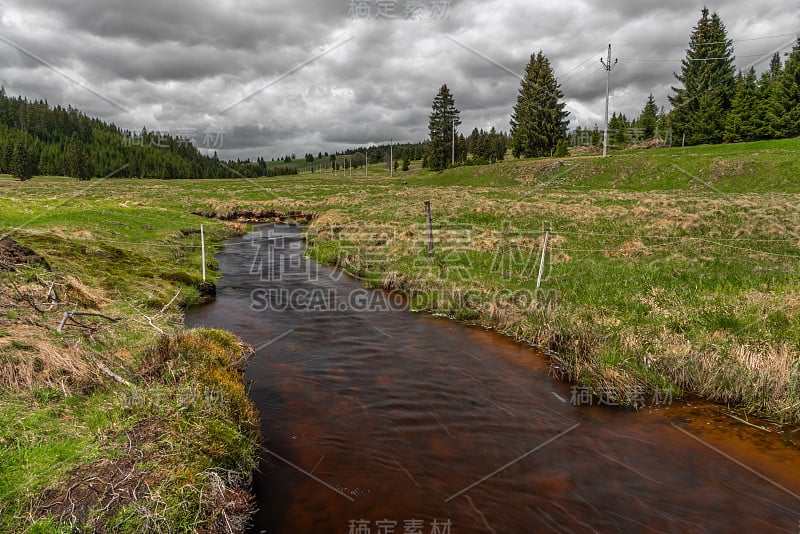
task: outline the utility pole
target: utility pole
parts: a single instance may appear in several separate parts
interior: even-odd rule
[[[453,117],[452,122],[452,154],[451,163],[454,167],[455,159],[455,125],[456,119],[457,118]]]
[[[603,157],[607,157],[608,137],[608,131],[609,121],[608,117],[609,111],[610,85],[610,75],[613,68],[618,62],[617,58],[612,62],[612,45],[608,44],[608,56],[607,63],[602,57],[600,61],[607,73],[606,86],[605,120],[605,122],[603,152]]]
[[[365,177],[368,177],[368,148],[365,148]]]
[[[390,177],[393,177],[393,139],[390,139]]]

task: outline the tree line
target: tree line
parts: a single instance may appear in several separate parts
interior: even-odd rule
[[[68,176],[83,180],[99,177],[175,179],[180,178],[221,178],[271,176],[297,173],[296,169],[285,167],[268,167],[262,157],[253,163],[249,160],[223,162],[215,155],[203,155],[187,138],[146,131],[145,127],[139,133],[126,132],[114,125],[92,118],[71,107],[51,106],[44,100],[29,101],[22,97],[9,97],[4,88],[0,87],[0,173],[12,175],[25,181],[36,175]]]
[[[778,52],[773,55],[768,69],[759,78],[754,67],[736,73],[734,65],[734,47],[723,22],[717,14],[703,8],[701,17],[692,32],[686,56],[681,65],[681,72],[674,75],[680,83],[673,91],[670,101],[673,106],[669,120],[674,131],[686,139],[686,144],[696,144],[747,141],[792,137],[800,135],[800,36],[784,65]]]
[[[678,82],[669,98],[671,111],[660,110],[651,93],[638,118],[630,120],[623,114],[614,113],[609,120],[610,144],[624,146],[651,140],[665,144],[667,140],[689,145],[750,141],[800,136],[800,36],[784,65],[779,53],[775,53],[767,70],[758,77],[754,67],[736,73],[734,65],[734,46],[720,17],[704,7],[698,22],[691,32],[689,45],[679,73],[673,74]],[[547,57],[541,51],[531,56],[523,76],[510,122],[511,128],[507,143],[515,157],[537,157],[566,154],[568,144],[602,144],[602,134],[597,126],[592,130],[575,129],[568,138],[569,113],[565,110],[564,95]],[[430,140],[424,163],[433,170],[441,170],[454,163],[465,164],[469,154],[487,161],[501,160],[504,156],[485,157],[485,141],[470,144],[456,131],[461,122],[453,94],[445,83],[434,98],[429,123]]]

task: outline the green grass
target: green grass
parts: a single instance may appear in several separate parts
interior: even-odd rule
[[[239,495],[244,511],[249,512],[247,480],[255,466],[258,420],[246,396],[240,374],[229,366],[242,355],[238,340],[230,334],[203,330],[164,339],[144,353],[142,372],[134,388],[104,387],[91,393],[78,393],[65,396],[55,389],[37,389],[29,396],[5,392],[0,407],[0,530],[4,532],[69,531],[69,526],[91,530],[192,532],[224,520],[220,511],[238,512],[220,499]],[[139,492],[138,500],[125,499],[114,507],[85,501],[89,496],[79,492],[94,478],[108,492],[122,487],[120,494],[130,495],[131,489]],[[240,477],[241,487],[227,487],[225,496],[215,492],[215,481],[227,473]],[[60,502],[73,492],[78,505],[90,507],[72,517]]]
[[[42,176],[25,183],[0,176],[0,229],[44,256],[53,270],[36,267],[12,274],[18,289],[44,304],[47,283],[53,282],[63,304],[39,313],[18,298],[3,275],[4,296],[16,305],[0,304],[0,367],[30,378],[29,386],[5,389],[0,399],[0,531],[67,531],[62,516],[30,517],[37,496],[68,482],[71,470],[111,458],[125,459],[124,433],[153,420],[169,446],[152,436],[140,466],[159,472],[158,502],[128,503],[100,519],[118,531],[193,529],[195,516],[214,521],[209,503],[177,489],[213,487],[222,468],[246,472],[254,455],[253,435],[241,431],[251,413],[235,376],[219,376],[202,361],[183,361],[208,369],[187,383],[171,374],[146,374],[146,362],[156,354],[170,362],[171,347],[157,345],[159,335],[146,318],[168,334],[180,334],[181,308],[198,301],[200,272],[199,225],[204,224],[208,244],[207,265],[211,278],[219,275],[212,253],[224,238],[246,230],[245,225],[194,215],[202,213],[235,218],[237,214],[316,214],[309,231],[309,254],[326,263],[340,263],[371,286],[405,291],[419,308],[486,325],[548,350],[555,374],[602,394],[638,387],[699,395],[781,423],[800,423],[800,292],[797,284],[800,255],[800,139],[666,150],[613,152],[608,159],[590,157],[515,161],[432,173],[418,166],[390,177],[385,166],[370,166],[370,177],[319,174],[245,180],[160,181],[115,179],[84,182]],[[76,327],[54,333],[64,309],[96,310],[123,319],[118,323],[95,322],[92,335]],[[180,409],[188,391],[224,381],[231,387],[233,403]],[[96,359],[164,402],[125,406],[125,387],[95,372]],[[76,367],[65,383],[57,365],[48,363],[46,347],[89,364]],[[435,257],[427,258],[423,203],[431,200],[437,241]],[[551,229],[547,273],[539,293],[535,292],[544,228]],[[164,445],[177,452],[178,463],[166,462]]]
[[[61,178],[39,178],[23,184],[0,176],[0,230],[45,257],[51,268],[24,268],[2,275],[0,290],[0,448],[0,532],[69,532],[73,526],[89,530],[190,532],[224,519],[249,513],[247,481],[256,462],[257,426],[238,371],[228,368],[231,357],[240,358],[243,349],[228,335],[208,333],[180,339],[192,346],[170,364],[206,368],[205,374],[188,374],[178,382],[165,383],[157,376],[143,376],[143,362],[163,333],[181,332],[182,309],[199,301],[201,276],[199,226],[204,224],[208,246],[207,267],[211,279],[219,275],[212,251],[242,228],[192,215],[186,198],[158,182],[96,180],[87,184]],[[60,504],[47,508],[45,500],[58,501],[72,485],[79,491],[88,471],[114,483],[114,473],[131,470],[131,449],[144,455],[136,468],[149,474],[141,476],[137,501],[92,504],[88,494],[77,499],[90,505],[71,517]],[[121,319],[118,323],[87,319],[90,330],[69,323],[62,334],[55,332],[64,311],[95,311]],[[97,361],[134,384],[120,385],[98,371]],[[58,302],[48,302],[47,287],[52,283]],[[218,501],[223,495],[238,506],[227,509]],[[219,359],[202,366],[202,355],[216,355]],[[222,389],[227,395],[205,397],[205,392]],[[21,295],[26,295],[43,310],[38,312]],[[145,440],[133,449],[129,440]],[[159,432],[148,435],[150,426]]]
[[[441,287],[482,291],[486,298],[469,310],[453,308],[451,299],[416,298],[425,309],[473,319],[554,351],[554,365],[565,378],[594,388],[596,393],[638,386],[695,393],[780,422],[797,422],[800,417],[800,358],[800,319],[796,310],[800,217],[797,192],[800,184],[799,140],[616,153],[610,158],[565,158],[559,168],[550,160],[509,161],[488,167],[452,169],[439,174],[421,173],[408,180],[407,188],[391,180],[371,185],[366,196],[330,204],[337,216],[320,220],[311,231],[312,254],[329,263],[338,253],[351,271],[369,279],[369,283],[426,295]],[[375,236],[361,231],[337,232],[338,245],[332,248],[324,226],[356,220],[403,229],[423,223],[422,201],[432,199],[435,230],[457,227],[468,242],[455,253],[444,248],[433,262],[424,259],[424,236],[395,234],[376,251]],[[541,236],[545,227],[553,228],[551,270],[542,287],[558,296],[557,308],[545,314],[493,296],[500,290],[529,291],[537,273]],[[510,277],[497,262],[504,246],[524,254],[516,261],[527,271]],[[523,245],[512,241],[518,233],[529,238]]]

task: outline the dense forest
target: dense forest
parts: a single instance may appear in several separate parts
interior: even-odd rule
[[[0,87],[0,172],[27,179],[35,175],[71,176],[80,179],[99,177],[155,178],[164,179],[189,178],[225,178],[296,174],[296,168],[268,166],[263,158],[253,161],[222,162],[215,156],[202,155],[188,138],[175,137],[158,132],[149,132],[145,129],[135,134],[123,131],[116,126],[87,116],[74,108],[50,107],[46,101],[29,101],[22,97],[11,98]]]

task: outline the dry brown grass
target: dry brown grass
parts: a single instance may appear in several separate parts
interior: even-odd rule
[[[66,291],[77,301],[89,307],[97,309],[101,308],[111,302],[106,298],[105,293],[102,289],[89,287],[73,276],[68,274],[63,277],[66,283]]]
[[[611,258],[620,258],[618,257],[629,258],[639,256],[644,257],[653,255],[652,253],[642,241],[638,240],[628,240],[623,242],[619,249],[614,251],[605,251],[604,256]]]
[[[44,340],[17,334],[12,347],[5,345],[0,353],[0,388],[19,390],[42,386],[58,387],[65,393],[74,389],[87,387],[101,382],[103,377],[96,364],[88,361],[85,351],[65,345],[60,346]]]
[[[711,177],[715,180],[724,177],[734,177],[743,175],[748,171],[752,171],[756,165],[755,159],[744,160],[740,159],[733,161],[729,161],[721,157],[717,157],[712,162],[710,168]]]

